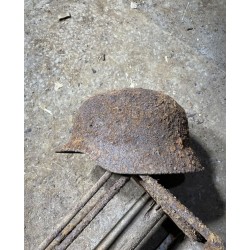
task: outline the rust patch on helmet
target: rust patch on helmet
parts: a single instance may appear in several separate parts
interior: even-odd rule
[[[139,88],[136,89],[132,88],[113,91],[91,97],[83,103],[79,110],[74,122],[72,137],[69,143],[67,143],[62,151],[75,151],[89,154],[91,158],[95,160],[104,168],[112,172],[124,174],[149,174],[180,173],[193,172],[203,170],[193,151],[189,146],[189,134],[187,117],[184,110],[175,100],[161,92]]]

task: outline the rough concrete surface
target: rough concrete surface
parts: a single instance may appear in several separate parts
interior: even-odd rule
[[[69,139],[72,126],[72,118],[82,102],[90,96],[104,91],[129,87],[140,87],[163,91],[175,99],[187,112],[193,145],[206,168],[205,172],[194,174],[188,174],[183,184],[171,190],[189,209],[225,240],[225,163],[225,1],[194,0],[190,1],[136,1],[136,8],[131,8],[131,1],[89,1],[69,0],[61,1],[51,0],[31,1],[25,0],[25,172],[25,249],[35,249],[71,208],[74,202],[79,199],[100,176],[102,171],[85,155],[68,155],[56,154],[55,150]],[[92,249],[100,238],[93,237],[93,232],[100,236],[106,230],[109,223],[116,221],[141,194],[141,188],[129,183],[89,226],[85,233],[72,244],[69,249]],[[197,249],[196,245],[185,239],[176,249]],[[84,241],[89,243],[83,247]]]

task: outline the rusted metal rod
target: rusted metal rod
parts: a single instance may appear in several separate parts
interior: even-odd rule
[[[160,185],[156,180],[157,186],[153,186],[146,183],[139,178],[135,177],[134,176],[134,180],[142,186],[152,197],[157,203],[159,201],[154,198],[153,194],[158,196],[160,197],[157,198],[161,200],[161,204],[158,205],[163,209],[163,210],[175,223],[191,240],[196,241],[201,237],[199,233],[183,218],[178,215],[175,210],[172,209],[170,205],[166,202],[164,202],[165,198],[166,197],[162,197],[163,194],[159,192],[158,185]],[[144,177],[146,176],[141,176]]]
[[[158,209],[156,213],[157,215],[156,217],[155,215],[154,221],[150,227],[146,227],[143,232],[140,236],[140,237],[135,239],[131,244],[130,246],[130,250],[132,250],[136,249],[145,238],[150,233],[153,227],[154,228],[159,222],[160,220],[161,222],[162,217],[166,217],[165,216],[162,210],[160,208],[159,211]],[[159,205],[155,204],[154,205],[152,208],[152,210],[156,210],[154,209]]]
[[[86,204],[94,195],[107,181],[111,176],[113,174],[107,171],[106,171],[100,179],[95,183],[87,194],[81,199],[71,211],[61,222],[56,228],[54,232],[45,239],[38,248],[38,250],[45,250],[50,244],[58,235],[67,225],[76,215]]]
[[[60,245],[55,248],[55,249],[60,250],[64,250],[68,248],[70,244],[74,241],[87,226],[97,215],[106,205],[120,190],[127,182],[130,178],[126,176],[121,176],[110,189],[97,204],[85,217],[71,232],[62,242]]]
[[[219,247],[215,249],[224,249],[223,244],[218,236],[211,232],[208,227],[201,222],[197,217],[182,204],[166,189],[162,186],[153,178],[147,175],[139,175],[142,180],[140,183],[150,195],[162,208],[171,218],[179,227],[178,222],[180,218],[184,219],[189,225],[188,228],[192,227],[206,239],[210,243],[214,244]]]
[[[99,198],[94,205],[93,205],[89,207],[85,207],[81,213],[81,215],[79,216],[77,216],[68,223],[65,227],[51,243],[46,249],[47,250],[51,250],[55,249],[55,246],[59,245],[63,240],[63,239],[67,237],[70,233],[85,217],[98,203],[100,199],[101,198]]]
[[[130,209],[117,223],[113,228],[104,238],[95,248],[95,250],[107,250],[122,232],[126,229],[129,224],[135,217],[145,205],[150,198],[150,196],[145,192],[139,199]]]
[[[152,228],[144,238],[142,239],[141,240],[138,244],[134,249],[135,250],[137,250],[146,249],[143,245],[151,240],[153,235],[158,231],[162,224],[168,217],[166,214],[163,214],[163,215],[160,219]]]

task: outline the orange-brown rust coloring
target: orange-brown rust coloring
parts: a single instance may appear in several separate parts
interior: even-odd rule
[[[74,124],[72,137],[69,143],[64,147],[63,151],[76,151],[89,154],[95,160],[104,168],[112,172],[123,174],[156,174],[179,173],[194,172],[203,169],[193,151],[189,146],[189,138],[188,123],[184,109],[174,100],[170,97],[161,92],[139,88],[137,89],[125,89],[97,95],[85,101],[80,108],[75,120]]]

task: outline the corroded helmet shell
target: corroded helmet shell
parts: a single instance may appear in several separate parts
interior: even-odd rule
[[[189,146],[189,134],[187,117],[184,110],[175,100],[161,92],[139,88],[128,89],[130,88],[95,95],[84,102],[80,108],[75,120],[71,139],[64,147],[61,152],[79,152],[87,154],[105,169],[114,173],[127,174],[156,174],[179,173],[193,172],[203,170],[193,151]]]

